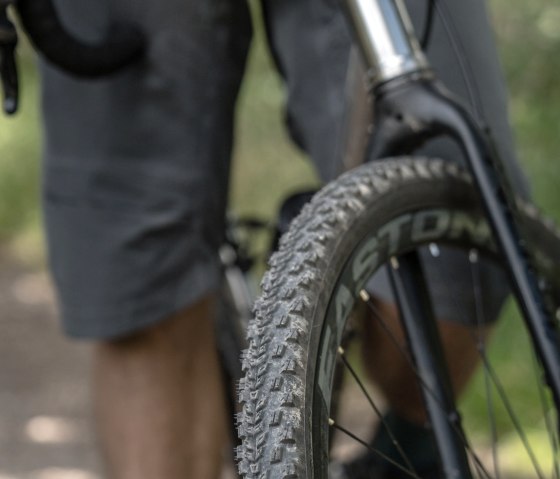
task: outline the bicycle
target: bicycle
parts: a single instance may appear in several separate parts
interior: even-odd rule
[[[294,308],[291,315],[279,317],[279,329],[287,331],[286,344],[273,338],[269,346],[272,358],[255,340],[266,333],[257,322],[250,329],[251,347],[245,357],[246,377],[244,384],[245,411],[242,416],[241,431],[245,438],[245,445],[241,452],[241,469],[250,477],[259,477],[270,468],[272,477],[296,477],[307,469],[308,477],[325,477],[328,464],[324,457],[329,449],[327,408],[331,393],[338,394],[331,387],[330,378],[334,376],[334,366],[340,344],[330,344],[326,337],[314,332],[315,348],[322,344],[325,358],[321,364],[321,379],[316,394],[328,396],[318,409],[312,404],[298,405],[298,389],[283,389],[282,380],[297,375],[300,364],[294,360],[301,349],[302,334],[307,334],[306,319],[302,316],[319,296],[323,287],[316,278],[326,276],[330,282],[330,293],[338,302],[340,312],[347,313],[350,308],[349,291],[360,293],[367,299],[367,292],[362,292],[364,276],[371,272],[377,252],[370,242],[367,251],[362,250],[364,263],[358,264],[360,284],[351,277],[352,284],[342,281],[337,284],[332,272],[325,275],[323,259],[327,256],[336,259],[339,271],[351,246],[366,229],[379,225],[378,230],[388,225],[387,231],[396,231],[398,251],[385,252],[385,259],[378,255],[379,263],[383,259],[387,260],[422,243],[431,245],[432,254],[437,255],[436,241],[453,242],[468,247],[472,264],[477,265],[479,252],[497,253],[482,215],[471,207],[478,195],[473,192],[470,179],[456,166],[437,161],[423,160],[416,162],[406,159],[362,167],[329,186],[304,210],[303,214],[283,240],[281,250],[271,259],[272,270],[263,283],[264,297],[257,305],[257,318],[270,309]],[[416,124],[403,114],[419,113],[398,104],[404,97],[415,99],[416,93],[406,89],[412,85],[429,88],[432,81],[418,48],[411,48],[405,71],[389,72],[383,79],[382,96],[386,103],[377,103],[380,112],[389,104],[397,113],[387,116],[387,128],[398,127],[389,139],[399,141],[387,142],[371,154],[379,157],[399,150],[402,145],[401,129],[426,125]],[[522,219],[534,233],[527,239],[548,243],[539,259],[539,270],[545,271],[545,277],[554,279],[558,262],[557,234],[547,226],[543,226],[530,209]],[[401,206],[406,211],[414,205],[416,215],[392,219],[416,234],[404,239],[398,234],[402,231],[390,227],[392,221],[380,214],[378,209],[371,208],[366,216],[361,216],[366,207],[382,196],[389,203],[398,196],[407,199]],[[402,286],[402,282],[412,283],[412,287],[405,289],[409,292],[420,292],[421,298],[426,296],[414,277],[417,266],[413,255],[399,261],[395,281],[403,306],[408,309],[425,300],[409,297]],[[494,227],[505,246],[510,249],[515,233],[509,233],[509,222],[500,211],[501,206],[490,190],[484,170],[479,160],[476,176],[486,194],[486,199],[491,208]],[[443,459],[448,476],[452,478],[458,469],[462,477],[468,477],[464,457],[455,461],[454,454],[463,447],[459,443]],[[508,252],[509,263],[515,266],[520,290],[525,290],[524,284],[531,284],[531,279],[524,278],[526,268],[517,247]],[[428,388],[426,401],[432,404],[433,414],[436,419],[446,419],[439,409],[439,403],[449,400],[444,383],[436,386],[438,396],[434,400],[432,388]],[[394,10],[391,2],[384,14],[391,14],[403,45],[408,49],[415,42],[409,39],[410,32],[402,31],[401,19],[404,12]],[[129,50],[117,63],[119,68],[140,53],[141,41],[135,32],[136,40],[123,42]],[[346,314],[332,315],[327,311],[324,331],[328,332],[331,326],[331,337],[338,336],[339,324],[346,321]],[[414,140],[411,146],[426,136],[439,133],[440,124],[431,124],[429,129],[421,131],[404,131],[404,139]],[[436,436],[441,444],[447,444],[448,438],[457,439],[457,422],[436,429]],[[267,431],[260,430],[255,420],[271,420],[270,436],[276,436],[275,429],[283,435],[280,441],[263,446]],[[292,287],[275,290],[274,277],[278,271],[293,268],[288,282]],[[315,428],[312,432],[296,430],[298,416],[303,417],[309,411]],[[258,389],[252,390],[254,385],[271,386],[272,390],[267,395],[268,404],[260,401]],[[468,121],[464,140],[469,138],[475,143],[481,139]],[[311,457],[306,457],[306,447],[318,433],[319,442]],[[552,345],[553,360],[549,359],[550,377],[557,378],[554,362],[556,345]],[[354,19],[364,18],[359,9],[365,5],[355,2]],[[412,341],[420,351],[431,351],[432,346]],[[266,362],[272,371],[263,380],[261,375],[268,372],[261,366]],[[474,157],[486,156],[475,154],[481,145],[470,145]],[[559,288],[553,280],[548,288],[555,294]],[[531,292],[523,294],[532,311]],[[395,83],[392,76],[397,72],[397,79],[414,80]],[[433,364],[422,365],[423,371],[432,371]],[[414,269],[412,275],[401,274],[410,266]],[[335,250],[326,255],[318,253],[331,247]],[[305,294],[299,295],[298,287],[309,288]],[[440,113],[446,111],[447,101],[442,101]],[[441,101],[437,90],[426,94],[435,93],[433,99]],[[418,182],[424,185],[423,192],[417,193]],[[340,336],[335,343],[345,342],[349,338]],[[418,204],[424,204],[431,209],[418,210]],[[362,34],[370,33],[365,22]],[[322,322],[321,311],[316,311],[316,317]],[[377,59],[371,58],[371,66],[377,65]],[[382,40],[390,40],[388,44],[394,46],[393,37]],[[428,335],[428,342],[434,341],[434,335]],[[312,350],[311,359],[320,353]],[[454,225],[447,228],[440,228],[442,224]],[[339,212],[341,201],[346,208]],[[84,55],[74,56],[82,62]],[[556,399],[557,403],[558,389],[554,384]],[[347,243],[337,242],[342,236]],[[391,104],[393,93],[397,103]],[[452,200],[446,195],[453,191]],[[283,368],[278,376],[270,377]],[[557,296],[551,301],[557,305]],[[557,334],[552,326],[552,335]],[[378,12],[380,21],[384,17]],[[310,361],[311,369],[316,368]],[[420,62],[423,68],[417,69]],[[392,266],[398,265],[395,259]],[[355,198],[360,197],[361,204]],[[533,324],[539,324],[538,318]],[[318,249],[315,242],[321,245]]]
[[[346,428],[337,416],[340,383],[356,379],[356,389],[363,392],[374,416],[382,417],[363,380],[357,379],[364,367],[352,364],[356,354],[348,345],[360,332],[352,314],[361,302],[382,329],[387,329],[366,286],[369,276],[386,265],[400,310],[406,341],[391,337],[410,364],[423,397],[441,463],[441,477],[500,477],[492,395],[501,398],[509,415],[510,401],[489,361],[481,325],[473,324],[471,341],[480,352],[486,386],[490,427],[489,461],[482,458],[463,429],[453,394],[417,250],[421,246],[437,258],[442,244],[465,250],[466,273],[472,276],[474,301],[480,311],[482,290],[479,279],[480,257],[489,256],[500,262],[510,278],[514,295],[520,304],[534,351],[535,369],[528,372],[538,380],[543,422],[547,425],[549,456],[544,467],[516,417],[512,420],[538,477],[559,477],[560,338],[558,325],[560,245],[558,231],[539,217],[534,208],[517,200],[499,168],[499,160],[490,140],[469,115],[435,80],[401,1],[344,1],[351,29],[366,67],[376,124],[366,161],[375,159],[325,186],[294,222],[271,259],[249,329],[240,396],[243,407],[239,428],[243,442],[238,454],[240,473],[247,478],[316,478],[337,477],[330,456],[337,432],[375,453],[364,438]],[[456,165],[439,160],[408,157],[424,140],[444,134],[455,138],[467,154],[470,174]],[[399,465],[403,477],[420,477],[403,456],[404,467]],[[433,9],[441,8],[440,2],[432,2]]]

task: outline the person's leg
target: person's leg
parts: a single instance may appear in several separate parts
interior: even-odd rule
[[[223,446],[224,408],[213,341],[211,301],[200,301],[219,291],[221,278],[218,251],[222,242],[235,104],[251,35],[249,12],[244,0],[55,0],[65,23],[80,37],[93,40],[103,34],[110,20],[136,21],[148,34],[148,51],[144,59],[113,77],[97,81],[81,81],[43,63],[42,67],[45,125],[44,206],[51,268],[57,288],[63,325],[68,335],[95,341],[95,392],[100,441],[112,479],[216,478]]]
[[[94,391],[98,432],[107,466],[107,476],[112,479],[182,479],[187,478],[214,479],[219,477],[227,435],[223,388],[214,341],[212,300],[206,299],[160,323],[125,339],[100,342],[95,347]]]

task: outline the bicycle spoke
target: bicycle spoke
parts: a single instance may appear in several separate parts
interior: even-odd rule
[[[373,315],[374,319],[376,319],[383,328],[385,332],[393,343],[409,364],[414,370],[416,369],[408,351],[405,344],[402,343],[390,329],[386,322],[383,318],[381,313],[368,292],[364,290],[360,290],[360,297],[362,300],[368,307]],[[420,376],[417,378],[421,380]]]
[[[470,266],[471,276],[475,305],[476,322],[478,333],[475,339],[476,346],[478,351],[486,351],[485,347],[484,332],[485,316],[482,301],[482,291],[480,277],[478,250],[472,249],[469,253],[468,261]],[[486,406],[490,424],[492,444],[492,459],[496,478],[500,479],[500,472],[497,449],[498,443],[498,437],[490,378],[488,372],[483,367],[484,375],[484,384],[486,395]]]
[[[544,474],[538,463],[536,456],[522,427],[508,398],[502,384],[499,380],[495,371],[491,365],[484,351],[480,351],[482,360],[485,368],[487,368],[488,372],[504,406],[512,423],[513,424],[520,439],[521,440],[537,474],[540,479],[544,479]]]
[[[508,415],[514,426],[519,437],[522,442],[536,472],[539,478],[543,478],[544,474],[539,464],[535,454],[511,403],[507,397],[505,390],[495,371],[491,365],[487,354],[484,342],[480,340],[480,334],[473,339],[477,345],[477,349],[483,363],[484,378],[488,405],[488,412],[491,419],[490,423],[493,446],[493,460],[497,461],[497,433],[494,413],[490,398],[491,390],[489,383],[491,381],[494,385],[506,410]],[[484,323],[482,304],[480,281],[480,277],[478,267],[479,263],[478,252],[472,249],[469,255],[469,262],[471,270],[471,278],[473,282],[473,289],[477,313],[477,324],[479,331]],[[498,478],[499,476],[499,470],[495,469]]]
[[[543,412],[544,420],[548,435],[553,458],[552,470],[556,479],[558,479],[560,475],[559,462],[560,451],[559,450],[558,437],[550,418],[549,409],[545,395],[542,387],[538,387],[539,397],[541,408]],[[534,354],[532,354],[532,359],[534,375],[535,379],[542,375],[542,370],[539,368],[537,360]],[[541,386],[540,382],[537,386]]]
[[[401,465],[389,457],[373,447],[365,441],[354,434],[345,428],[336,423],[332,418],[329,418],[329,426],[334,428],[338,430],[363,446],[380,458],[389,463],[393,466],[397,468],[402,472],[415,479],[421,479],[417,474],[406,469]]]
[[[366,304],[370,310],[373,316],[380,324],[389,338],[397,348],[401,354],[406,360],[420,384],[433,398],[437,398],[431,388],[421,376],[418,371],[405,345],[403,345],[391,330],[387,324],[373,300],[367,291],[361,289],[360,297]],[[482,463],[468,442],[462,431],[453,423],[454,430],[462,440],[467,453],[476,466],[477,470],[482,471],[484,477],[490,478],[491,477]]]
[[[405,462],[407,467],[416,474],[415,470],[396,437],[394,435],[391,429],[387,424],[380,410],[377,406],[368,392],[365,386],[357,374],[355,370],[348,361],[343,348],[339,347],[338,350],[339,355],[343,363],[357,383],[360,389],[361,389],[370,405],[377,415],[384,428],[387,432],[401,457]]]

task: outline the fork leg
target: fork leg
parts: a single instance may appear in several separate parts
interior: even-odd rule
[[[436,443],[441,454],[442,466],[446,478],[471,478],[471,475],[465,448],[465,438],[462,432],[459,414],[455,408],[452,390],[436,323],[417,252],[411,252],[392,261],[390,272],[391,282],[394,290],[415,365],[422,382],[422,392],[433,429]]]

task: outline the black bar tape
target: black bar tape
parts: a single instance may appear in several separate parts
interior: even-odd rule
[[[110,26],[104,39],[98,43],[94,44],[87,43],[76,38],[69,33],[62,24],[54,7],[51,0],[18,0],[16,6],[20,16],[22,24],[27,32],[34,47],[44,55],[47,60],[69,73],[79,77],[90,78],[97,78],[109,75],[138,60],[144,54],[146,40],[140,29],[132,25],[124,23],[116,23]]]

